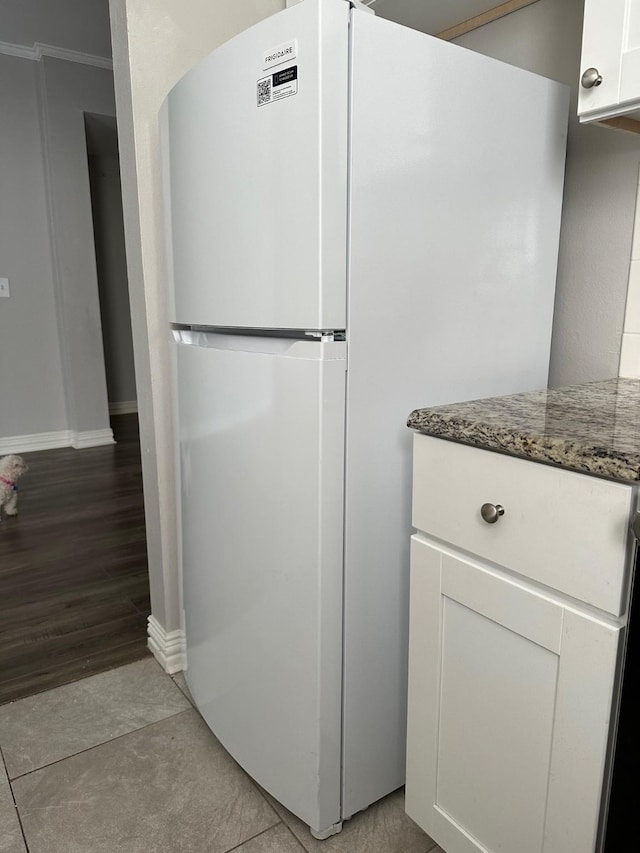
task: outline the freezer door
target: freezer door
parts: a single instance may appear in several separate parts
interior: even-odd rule
[[[183,577],[188,659],[187,682],[202,715],[224,746],[255,780],[314,829],[320,830],[340,820],[340,778],[342,582],[345,344],[295,341],[181,332],[177,356],[179,387],[179,428],[182,480]]]
[[[219,48],[183,77],[169,95],[165,129],[169,215],[175,309],[174,321],[185,324],[280,329],[345,328],[347,165],[348,25],[349,5],[342,0],[308,0],[267,19]],[[280,53],[291,58],[280,62]]]

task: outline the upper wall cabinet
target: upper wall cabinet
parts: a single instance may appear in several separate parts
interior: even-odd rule
[[[585,0],[583,35],[578,104],[578,114],[582,122],[596,121],[625,114],[633,118],[640,118],[640,0]]]

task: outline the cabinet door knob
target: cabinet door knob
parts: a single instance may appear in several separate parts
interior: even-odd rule
[[[505,511],[503,507],[498,504],[486,503],[481,506],[481,514],[482,518],[486,523],[491,524],[496,523]]]
[[[602,77],[597,68],[591,67],[584,72],[581,78],[581,85],[587,89],[599,86],[602,82]]]
[[[631,530],[636,540],[640,541],[640,511],[637,511],[633,517],[630,524]]]

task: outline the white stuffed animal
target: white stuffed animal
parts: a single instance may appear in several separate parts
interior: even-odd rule
[[[4,511],[7,516],[14,516],[18,514],[17,503],[18,496],[17,481],[21,475],[28,470],[28,466],[20,456],[13,454],[0,458],[0,509],[4,507]]]

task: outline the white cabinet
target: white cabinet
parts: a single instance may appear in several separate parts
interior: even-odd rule
[[[611,699],[621,628],[572,609],[446,549],[437,548],[417,536],[412,541],[410,683],[406,812],[448,853],[515,851],[519,853],[586,853],[595,849],[601,788],[604,775]]]
[[[584,75],[588,69],[595,69],[596,73],[579,85],[578,113],[582,121],[600,120],[624,114],[636,118],[640,117],[640,0],[585,0],[582,51],[580,75]],[[599,77],[602,82],[592,85],[588,84]]]
[[[630,487],[416,434],[414,449],[414,523],[419,532],[412,537],[409,687],[406,811],[447,853],[593,853],[598,849],[602,798],[610,767],[611,715],[626,620],[631,551],[627,529],[635,492]],[[479,509],[485,501],[501,505],[505,512],[493,525],[483,521]],[[581,482],[588,499],[578,495]]]

